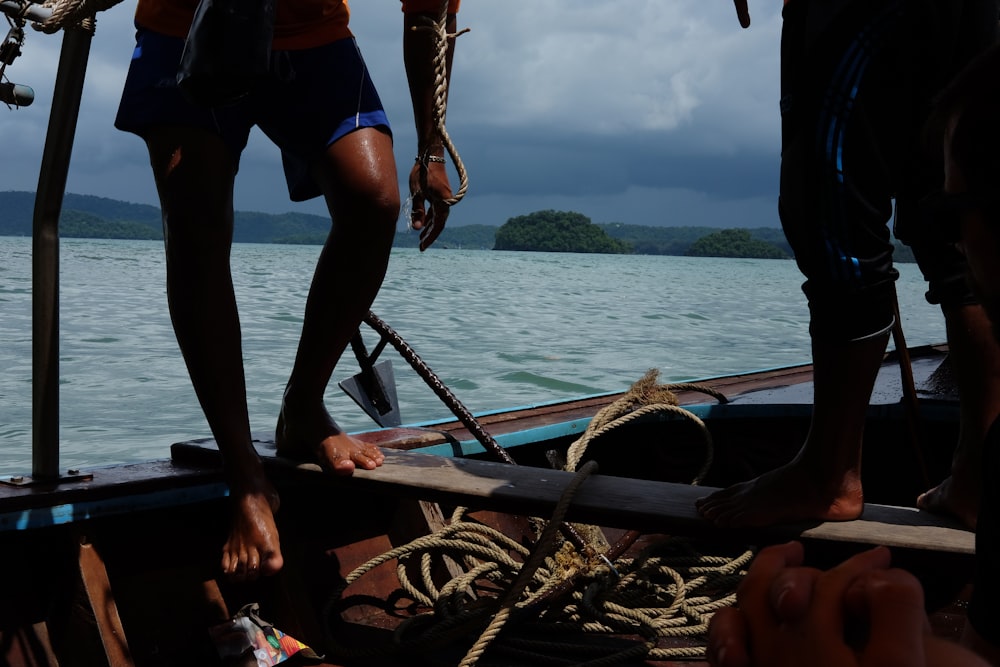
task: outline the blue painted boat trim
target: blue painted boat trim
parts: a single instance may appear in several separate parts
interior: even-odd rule
[[[767,419],[810,418],[813,407],[811,403],[779,404],[726,404],[709,403],[682,406],[702,421],[752,418]],[[550,440],[566,438],[578,438],[584,434],[591,419],[576,419],[506,434],[493,435],[494,439],[503,449],[514,449],[519,446]],[[446,457],[459,457],[484,454],[488,452],[478,440],[472,439],[418,448],[410,451]],[[949,404],[935,405],[921,405],[921,418],[929,420],[954,419],[955,405]],[[869,406],[869,414],[874,417],[896,416],[907,408],[901,403],[897,404]],[[684,418],[673,414],[645,416],[642,421],[660,420],[664,421]],[[423,423],[423,427],[452,421],[452,419]]]
[[[702,420],[742,418],[752,416],[763,418],[790,417],[808,417],[811,411],[812,405],[800,404],[778,405],[773,404],[757,405],[712,404],[685,405],[684,408]],[[508,434],[493,435],[496,442],[506,449],[547,440],[583,436],[591,419],[576,419]],[[482,454],[486,453],[485,449],[476,439],[419,448],[420,453],[449,457],[457,457]],[[684,418],[672,414],[659,416],[646,416],[643,421],[680,419]],[[445,422],[437,421],[426,425],[440,424]]]
[[[202,485],[120,497],[98,501],[65,504],[0,514],[0,531],[26,530],[53,527],[93,519],[110,517],[123,514],[203,502],[222,498],[228,496],[228,487],[223,483],[212,483]]]
[[[229,495],[225,483],[211,483],[178,489],[126,496],[106,500],[54,506],[0,514],[0,531],[35,529],[70,524],[74,522],[220,499]],[[781,404],[720,404],[712,402],[683,407],[702,420],[719,420],[754,417],[763,419],[809,418],[812,408],[811,403]],[[495,434],[494,438],[505,450],[542,441],[581,437],[585,432],[591,419],[582,418],[506,434]],[[420,448],[414,452],[447,457],[460,457],[488,453],[477,439]],[[921,418],[930,420],[954,418],[955,405],[947,403],[937,404],[931,403],[921,405]],[[477,417],[566,403],[567,398],[481,413]],[[870,406],[870,413],[876,416],[886,416],[906,409],[901,403]],[[405,425],[403,427],[432,428],[436,425],[453,422],[453,417]],[[674,414],[646,416],[643,421],[684,419]],[[608,392],[579,398],[601,398],[615,395],[621,392]],[[690,381],[703,382],[711,379]]]
[[[630,388],[626,387],[616,391],[603,392],[566,398],[562,398],[481,412],[474,415],[478,418],[511,412],[541,408],[576,401],[604,398],[621,394],[625,392]],[[781,366],[769,367],[748,371],[743,371],[736,374],[717,375],[691,379],[667,381],[671,383],[702,384],[724,378],[729,378],[735,375],[752,375],[789,369],[808,364],[793,364]],[[437,425],[454,422],[455,418],[451,416],[422,422],[403,423],[402,428],[431,428]],[[387,427],[379,430],[387,430],[393,427]]]

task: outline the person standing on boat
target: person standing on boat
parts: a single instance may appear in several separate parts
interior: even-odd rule
[[[779,206],[781,224],[806,280],[803,287],[809,303],[814,375],[814,403],[811,428],[797,456],[785,466],[697,501],[700,515],[720,526],[755,526],[802,520],[851,520],[862,513],[861,448],[868,403],[895,321],[895,280],[889,224],[895,199],[897,238],[909,244],[928,284],[927,299],[942,308],[961,404],[961,431],[951,478],[917,500],[922,508],[952,513],[973,528],[982,487],[972,460],[1000,407],[1000,348],[990,333],[989,320],[965,282],[965,261],[955,248],[924,233],[934,226],[920,200],[940,186],[944,168],[923,142],[923,131],[934,97],[965,64],[996,42],[998,7],[997,0],[786,0],[783,12],[781,67],[782,159]],[[750,25],[746,0],[735,0],[741,24]]]
[[[162,208],[165,241],[168,303],[175,333],[197,395],[224,461],[235,516],[221,558],[224,573],[240,580],[276,573],[284,565],[274,515],[280,503],[251,441],[241,343],[241,330],[229,262],[234,220],[233,192],[240,156],[255,124],[280,148],[290,199],[300,202],[323,195],[333,224],[319,258],[308,295],[299,346],[283,397],[275,438],[279,455],[314,460],[333,475],[350,475],[358,467],[374,470],[384,459],[378,448],[346,434],[326,411],[323,397],[334,368],[373,303],[385,274],[401,205],[389,123],[351,31],[347,0],[282,0],[276,3],[268,78],[235,103],[212,107],[192,103],[177,86],[178,70],[198,2],[194,0],[138,0],[136,11],[137,40],[115,125],[145,139]],[[421,229],[421,249],[430,245],[444,227],[452,194],[444,164],[442,140],[434,124],[434,63],[438,42],[434,32],[410,29],[439,19],[442,0],[402,0],[404,55],[418,133],[417,159],[410,176],[414,228]],[[452,33],[459,0],[450,0],[448,21]],[[449,67],[454,40],[448,40]]]
[[[1000,665],[1000,542],[1000,417],[989,428],[979,458],[983,491],[976,529],[976,566],[966,619],[958,644],[934,637],[927,620],[921,583],[907,572],[890,568],[890,553],[885,547],[861,553],[824,572],[805,566],[803,546],[794,542],[761,550],[738,591],[738,606],[718,611],[711,620],[708,639],[708,662],[715,667],[749,667],[753,665],[891,664],[908,665]],[[1000,340],[1000,123],[1000,48],[998,44],[971,62],[936,98],[927,131],[930,145],[940,145],[945,176],[942,192],[928,199],[936,213],[934,232],[943,242],[954,243],[968,262],[967,280],[989,316],[995,338]]]
[[[1000,124],[1000,48],[999,44],[977,59],[954,80],[937,100],[930,136],[942,135],[945,172],[943,195],[935,201],[945,222],[941,226],[942,236],[955,241],[968,262],[968,280],[992,321],[994,337],[1000,342]],[[960,641],[986,659],[995,667],[1000,667],[1000,569],[1000,486],[997,482],[1000,471],[1000,417],[991,426],[981,449],[957,463],[969,468],[968,475],[979,476],[982,493],[976,528],[976,564],[966,621]]]

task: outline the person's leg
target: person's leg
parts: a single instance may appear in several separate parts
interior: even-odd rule
[[[164,225],[168,301],[172,323],[195,390],[222,456],[234,511],[233,523],[223,550],[222,571],[237,578],[255,578],[260,574],[274,574],[283,564],[273,513],[278,507],[278,496],[266,476],[251,440],[247,405],[239,319],[229,263],[233,224],[233,184],[237,166],[231,152],[217,135],[202,129],[161,127],[147,131],[146,140],[161,203]]]
[[[986,304],[973,286],[966,257],[953,246],[947,230],[958,223],[926,203],[926,193],[954,186],[953,182],[941,182],[942,175],[948,172],[941,151],[933,151],[933,160],[925,160],[933,171],[917,175],[918,196],[908,201],[904,196],[897,202],[898,216],[897,225],[898,237],[911,246],[918,264],[928,282],[928,302],[940,304],[945,318],[950,360],[960,400],[960,431],[949,477],[917,498],[917,506],[928,511],[952,514],[970,529],[975,529],[982,486],[980,474],[983,443],[987,430],[1000,413],[1000,349]],[[994,0],[965,0],[948,5],[959,15],[955,55],[943,62],[942,81],[952,81],[965,66],[997,42],[998,3]],[[928,132],[943,132],[945,128],[936,128],[939,118],[928,124]]]
[[[976,314],[975,322],[990,321],[994,338],[1000,341],[1000,235],[997,231],[1000,215],[992,197],[1000,168],[996,160],[996,152],[1000,142],[996,121],[1000,104],[1000,47],[993,46],[967,66],[949,85],[938,100],[935,117],[940,123],[944,162],[944,192],[949,195],[964,196],[972,195],[977,204],[959,212],[959,219],[949,221],[956,226],[949,231],[958,232],[957,247],[964,257],[967,281],[984,312]],[[961,644],[971,648],[995,666],[1000,666],[1000,570],[996,565],[1000,556],[1000,486],[996,483],[1000,469],[1000,419],[996,419],[979,442],[978,452],[971,456],[961,456],[961,443],[953,462],[950,491],[968,478],[971,468],[979,468],[979,505],[976,513],[975,574]],[[982,362],[990,373],[995,370],[995,353],[989,352]],[[996,30],[998,3],[987,10],[988,20]],[[994,396],[991,390],[984,393],[986,397]],[[964,394],[961,398],[964,409],[966,400]],[[967,469],[959,476],[959,467]]]
[[[920,496],[917,501],[918,507],[928,511],[952,514],[971,530],[975,529],[982,488],[982,451],[984,438],[990,426],[1000,413],[1000,347],[993,333],[992,325],[983,308],[977,304],[944,309],[951,362],[955,374],[960,400],[960,431],[958,443],[952,462],[951,475],[938,485]]]
[[[1000,420],[997,420],[985,436],[980,470],[983,505],[978,514],[976,533],[976,569],[966,622],[960,642],[987,660],[996,667],[1000,667],[1000,613],[997,609],[997,597],[1000,592],[1000,573],[995,565],[1000,554],[1000,534],[998,521],[1000,509],[1000,487],[996,484],[997,474],[1000,470]]]
[[[783,228],[806,280],[803,289],[809,301],[814,375],[814,405],[810,431],[795,459],[782,467],[699,500],[696,507],[702,516],[718,525],[753,526],[800,520],[846,520],[858,517],[864,507],[860,471],[862,443],[869,399],[886,349],[894,311],[892,247],[887,226],[892,210],[893,163],[885,158],[897,144],[899,130],[882,132],[881,128],[899,126],[894,106],[884,98],[882,82],[896,71],[900,14],[856,2],[841,14],[827,17],[817,3],[790,3],[784,9],[782,39],[782,155],[779,211]]]
[[[860,341],[838,344],[813,340],[814,381],[814,406],[810,430],[803,446],[792,461],[755,479],[730,487],[698,501],[699,512],[707,519],[721,526],[759,526],[803,520],[847,520],[857,518],[862,512],[861,456],[862,442],[869,398],[888,340],[888,335],[881,335]]]
[[[334,368],[374,301],[385,275],[399,211],[400,201],[391,137],[381,129],[369,127],[350,132],[329,146],[323,158],[313,165],[313,174],[325,197],[332,220],[332,228],[317,265],[307,301],[302,332],[293,368],[284,395],[276,433],[278,454],[299,458],[307,456],[316,458],[322,467],[337,474],[351,474],[357,466],[373,470],[384,459],[378,448],[347,435],[327,412],[323,398]]]

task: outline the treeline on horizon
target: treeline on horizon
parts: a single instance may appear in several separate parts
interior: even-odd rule
[[[499,227],[491,225],[453,225],[446,228],[435,244],[435,248],[449,248],[662,255],[773,258],[790,258],[793,254],[779,228],[729,229],[689,226],[651,226],[620,223],[593,223],[584,215],[576,212],[547,210],[512,218]],[[151,240],[162,240],[162,223],[159,207],[88,195],[66,193],[59,222],[62,238],[85,238]],[[330,221],[324,216],[301,213],[272,214],[256,212],[236,211],[233,242],[320,245],[326,240]],[[21,191],[0,192],[0,236],[31,236],[35,193]],[[394,247],[418,247],[419,233],[403,229],[395,234]],[[911,250],[896,242],[896,261],[913,261]]]

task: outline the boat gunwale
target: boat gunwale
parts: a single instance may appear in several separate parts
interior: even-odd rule
[[[225,498],[229,494],[218,463],[184,460],[173,451],[173,458],[89,468],[91,475],[60,484],[46,483],[23,485],[0,484],[0,532],[50,527],[138,511]],[[483,413],[476,417],[502,447],[513,450],[523,445],[580,437],[597,411],[620,396],[621,392],[584,396]],[[705,378],[692,384],[708,384],[720,391],[741,387],[732,396],[737,402],[721,404],[697,391],[678,391],[679,404],[702,420],[807,418],[812,402],[740,404],[738,398],[758,390],[808,383],[812,364],[796,364],[767,370]],[[403,450],[417,449],[429,455],[458,458],[487,454],[486,450],[458,420],[444,419],[422,423],[360,431],[355,434],[382,447]],[[921,416],[926,419],[946,419],[955,408],[951,402],[922,399]],[[946,345],[911,347],[911,359],[946,355]],[[868,413],[874,417],[891,417],[904,408],[901,404],[871,405]],[[265,458],[274,457],[273,441],[263,435],[254,439],[259,451]],[[211,437],[174,443],[172,451],[190,444],[204,447]],[[641,419],[646,422],[680,418],[672,415],[649,415]],[[893,362],[892,352],[886,354],[883,369]],[[524,425],[534,419],[534,425]]]

